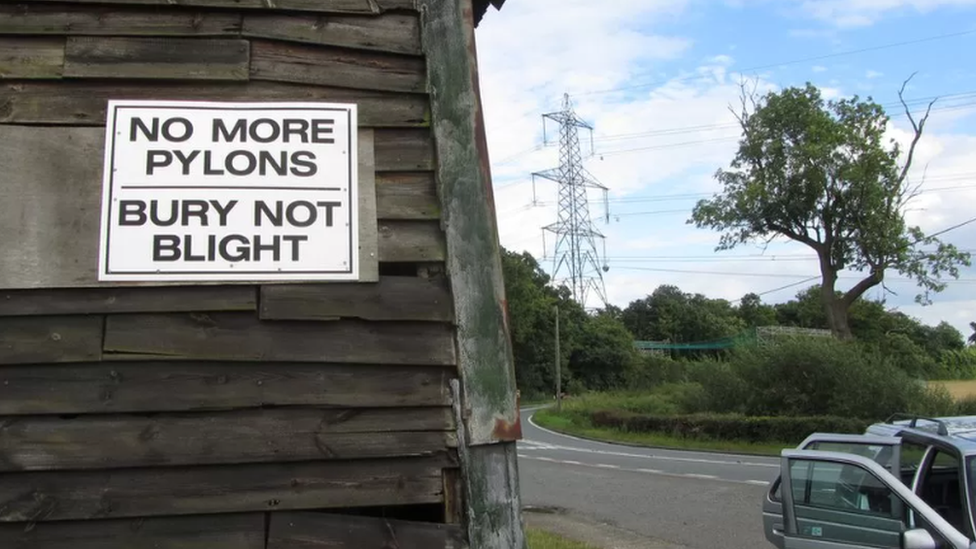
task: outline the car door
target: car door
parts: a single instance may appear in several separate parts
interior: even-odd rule
[[[970,549],[971,541],[952,526],[887,469],[872,459],[851,453],[810,450],[787,450],[782,452],[781,465],[784,549]]]
[[[830,433],[814,433],[798,445],[799,449],[842,452],[865,456],[876,461],[890,470],[898,472],[900,465],[901,438],[876,435],[861,435]],[[771,483],[763,502],[763,526],[766,539],[780,549],[785,549],[782,536],[784,530],[781,492],[781,476]]]

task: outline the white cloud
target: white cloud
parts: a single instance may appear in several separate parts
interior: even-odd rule
[[[814,73],[820,73],[828,71],[827,67],[822,66],[818,65],[814,65],[811,69]]]
[[[883,76],[883,73],[873,70],[868,70],[865,75],[866,78],[871,79],[879,78],[879,77]]]
[[[881,17],[892,14],[906,15],[913,14],[923,14],[941,8],[976,7],[976,0],[797,0],[802,13],[841,28],[853,28],[873,25]]]

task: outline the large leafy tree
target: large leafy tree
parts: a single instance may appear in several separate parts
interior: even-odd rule
[[[677,343],[706,341],[734,335],[744,330],[746,326],[736,314],[735,310],[728,301],[719,299],[710,299],[700,294],[689,294],[672,285],[663,285],[656,288],[654,292],[644,298],[631,302],[621,314],[621,319],[624,325],[637,339],[657,341],[667,341]]]
[[[743,88],[741,111],[736,113],[743,135],[729,170],[721,169],[715,175],[724,188],[721,193],[696,205],[689,223],[723,232],[717,250],[727,250],[744,243],[784,237],[810,247],[819,258],[821,300],[829,328],[840,338],[852,338],[848,315],[851,305],[869,289],[883,283],[888,269],[913,278],[923,290],[917,299],[926,302],[930,293],[945,289],[944,275],[958,277],[958,265],[969,265],[970,256],[906,223],[904,215],[908,203],[917,193],[918,186],[911,183],[908,176],[917,144],[920,140],[933,103],[918,120],[901,99],[914,134],[904,158],[897,142],[887,143],[884,135],[889,119],[880,104],[856,98],[825,101],[818,88],[809,84],[758,97]],[[837,295],[838,274],[845,269],[862,273],[861,281]]]

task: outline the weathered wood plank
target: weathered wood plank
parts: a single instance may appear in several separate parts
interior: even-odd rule
[[[26,528],[24,524],[0,524],[0,547],[7,549],[199,549],[265,549],[265,517],[263,513],[250,513],[181,517],[170,517],[56,522],[33,524]]]
[[[386,549],[394,547],[398,549],[466,549],[463,530],[457,526],[442,524],[413,522],[376,518],[300,512],[271,513],[268,549],[317,549],[324,546],[333,549]]]
[[[357,408],[418,407],[451,405],[451,397],[448,382],[455,375],[452,368],[434,367],[276,363],[209,363],[167,361],[152,362],[35,366],[12,366],[0,368],[0,415],[202,411],[267,406],[328,406]]]
[[[55,82],[37,81],[0,82],[0,124],[46,124],[105,127],[107,99],[118,97],[133,99],[155,99],[162,97],[178,100],[253,101],[301,101],[352,102],[358,104],[359,126],[364,127],[414,127],[427,125],[429,117],[428,96],[417,94],[405,94],[267,82],[186,82],[159,81],[141,85],[126,81],[114,82],[82,80],[67,80]]]
[[[3,183],[0,187],[0,262],[0,289],[67,288],[107,286],[97,280],[97,265],[101,200],[104,130],[99,128],[56,128],[0,126],[0,165],[4,170]],[[360,171],[368,176],[373,168],[360,162]],[[388,241],[385,250],[397,250]],[[161,287],[172,283],[143,284]]]
[[[252,79],[372,90],[421,93],[427,92],[423,58],[382,53],[254,39],[251,43],[251,67],[250,74]]]
[[[243,36],[263,38],[386,52],[417,55],[421,54],[419,19],[416,15],[389,14],[380,16],[340,16],[269,14],[248,13],[243,20]]]
[[[261,288],[260,315],[263,320],[326,320],[334,318],[358,318],[377,321],[405,320],[451,322],[453,318],[453,307],[450,290],[445,280],[427,280],[416,277],[382,277],[377,284],[330,284],[267,285]]]
[[[298,409],[257,410],[152,416],[83,416],[67,420],[54,416],[7,417],[0,419],[0,472],[22,471],[251,463],[353,459],[431,455],[457,446],[456,436],[451,430],[454,423],[450,407],[432,408],[346,410]]]
[[[242,26],[242,15],[237,13],[136,8],[117,6],[110,8],[99,6],[39,5],[35,2],[23,2],[0,5],[0,35],[108,35],[239,36]]]
[[[247,80],[250,54],[247,40],[223,39],[105,37],[68,37],[65,51],[64,76],[88,78],[128,78],[216,80]]]
[[[327,323],[280,322],[262,322],[251,313],[213,313],[205,314],[111,315],[106,321],[104,351],[169,356],[173,358],[217,360],[325,362],[343,362],[373,364],[451,365],[454,361],[453,331],[449,325],[426,323],[387,323],[377,324],[353,320],[345,320]]]
[[[174,286],[161,288],[124,287],[71,289],[19,290],[0,290],[0,316],[58,315],[205,311],[257,311],[257,288],[248,286]]]
[[[379,248],[380,260],[386,262],[433,262],[444,261],[446,254],[445,236],[438,222],[424,222],[381,220],[379,228]]]
[[[434,145],[431,132],[427,129],[386,129],[375,130],[376,154],[376,171],[430,171],[435,169],[435,158]]]
[[[342,13],[361,13],[373,15],[396,9],[417,11],[416,0],[329,0],[325,2],[321,0],[276,0],[276,8],[284,10],[297,10],[320,11]]]
[[[58,78],[62,77],[65,60],[65,38],[19,38],[0,37],[0,78],[7,79],[17,78],[30,79],[43,79]]]
[[[20,288],[70,286],[79,279],[86,278],[96,282],[102,161],[104,130],[91,129],[58,131],[51,129],[9,127],[3,125],[0,129],[0,164],[4,171],[4,181],[0,188],[0,234],[5,235],[0,241],[0,288]]]
[[[405,220],[438,219],[440,215],[440,205],[432,172],[395,173],[386,172],[377,174],[376,187],[378,216],[382,219],[400,219]]]
[[[459,525],[464,523],[464,485],[460,469],[445,469],[443,474],[444,482],[444,497],[445,501],[444,508],[444,522],[447,524],[457,524]]]
[[[359,208],[356,213],[358,221],[359,275],[359,282],[375,282],[379,280],[379,262],[375,172],[375,146],[374,131],[370,129],[363,129],[358,131],[358,196]]]
[[[381,460],[271,464],[123,469],[99,471],[33,472],[6,475],[0,486],[0,522],[15,522],[138,517],[279,510],[322,509],[330,508],[438,503],[442,501],[442,470],[453,465],[446,453],[442,456]]]
[[[416,0],[274,0],[274,9],[306,11],[330,13],[375,14],[391,10],[416,10]],[[179,5],[207,7],[256,9],[267,10],[269,5],[267,0],[179,0]],[[172,5],[174,0],[31,0],[35,2],[51,2],[89,4],[129,4],[152,5]]]
[[[102,316],[83,316],[53,317],[44,316],[27,318],[15,317],[0,317],[0,364],[21,364],[96,361],[101,358],[101,344],[104,322]]]

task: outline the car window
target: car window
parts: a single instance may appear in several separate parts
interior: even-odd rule
[[[960,531],[966,531],[965,524],[965,513],[962,498],[962,478],[959,459],[956,455],[948,451],[939,449],[934,454],[926,467],[917,491],[919,496],[948,522]]]
[[[921,527],[929,531],[937,541],[937,547],[946,547],[946,540],[928,524],[920,520],[910,526],[908,505],[875,475],[857,465],[800,459],[790,461],[790,492],[794,503],[793,508],[797,523],[797,537],[814,540],[861,546],[900,548],[902,532],[913,527]]]
[[[790,463],[793,507],[797,525],[797,536],[818,541],[877,547],[898,547],[901,533],[905,529],[903,506],[895,494],[877,478],[859,466],[822,461],[795,460]]]
[[[906,485],[910,486],[919,468],[929,446],[908,440],[903,439],[902,444],[900,460],[901,464],[901,479]]]
[[[792,492],[794,504],[834,510],[846,511],[892,519],[900,519],[900,512],[892,503],[896,496],[874,476],[857,466],[829,462],[796,460],[791,463]],[[801,511],[797,510],[798,517]]]
[[[825,441],[814,441],[805,449],[821,451],[848,453],[862,456],[870,459],[891,470],[892,459],[894,456],[894,448],[889,445],[874,445],[855,442]]]

